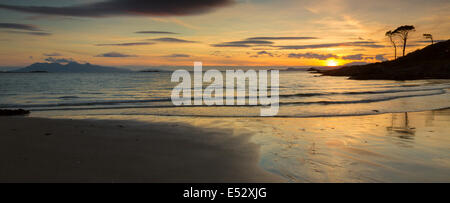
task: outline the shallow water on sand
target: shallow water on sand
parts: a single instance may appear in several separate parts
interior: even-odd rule
[[[56,118],[80,118],[134,120],[149,122],[170,122],[187,124],[212,130],[231,129],[234,135],[252,134],[252,141],[261,146],[260,164],[264,169],[280,176],[290,182],[450,182],[450,136],[449,132],[450,114],[450,109],[443,110],[407,113],[393,113],[377,115],[309,118],[205,118],[154,116],[119,115],[99,116],[56,116]]]

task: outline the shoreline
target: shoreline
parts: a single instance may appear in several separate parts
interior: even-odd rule
[[[0,118],[0,182],[193,182],[197,183],[224,182],[401,182],[440,182],[448,180],[444,175],[450,170],[450,159],[445,158],[450,152],[444,148],[450,139],[447,135],[450,107],[434,110],[391,113],[382,113],[374,115],[292,118],[270,117],[266,119],[244,118],[201,118],[190,120],[185,118],[116,116],[108,117],[55,117],[51,118],[14,116]]]
[[[330,115],[319,115],[297,116],[280,116],[278,115],[274,116],[270,116],[270,118],[319,118],[342,117],[366,116],[379,115],[387,114],[402,113],[413,113],[431,111],[437,111],[446,110],[450,109],[450,106],[446,107],[431,109],[425,109],[406,111],[379,112],[378,110],[373,110],[373,113],[350,114]],[[152,116],[175,117],[187,117],[210,118],[261,118],[261,116],[231,116],[209,115],[186,115],[154,114],[141,114],[139,115]],[[83,109],[50,109],[40,110],[32,109],[29,111],[36,112],[43,112],[50,111],[48,112],[57,111],[75,111],[98,110],[108,110],[113,108],[102,108],[90,109],[89,108]],[[146,106],[142,107],[132,107],[114,108],[115,109],[132,109],[149,108]],[[48,118],[44,116],[35,116],[31,115],[30,118]]]
[[[194,182],[198,183],[219,182],[286,182],[279,177],[263,170],[258,166],[259,156],[258,146],[249,142],[249,136],[235,136],[229,135],[225,132],[200,129],[186,125],[181,125],[165,123],[145,123],[126,121],[53,119],[26,117],[0,117],[0,182]]]

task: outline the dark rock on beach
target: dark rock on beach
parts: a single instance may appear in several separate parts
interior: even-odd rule
[[[22,115],[26,115],[30,113],[30,111],[22,109],[9,110],[5,109],[0,109],[0,116],[7,116]]]
[[[420,50],[417,50],[395,60],[363,65],[348,66],[333,70],[321,71],[322,75],[333,76],[347,76],[351,79],[364,80],[406,80],[429,79],[450,79],[450,40],[445,41],[430,45]]]

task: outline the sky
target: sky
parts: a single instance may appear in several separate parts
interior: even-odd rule
[[[407,53],[424,47],[430,44],[422,35],[430,32],[435,40],[448,40],[450,36],[450,0],[375,0],[234,0],[98,0],[94,1],[82,0],[0,0],[0,67],[22,67],[37,62],[66,62],[71,61],[121,67],[177,66],[191,66],[194,61],[199,61],[208,66],[313,66],[342,65],[350,63],[369,63],[393,59],[394,51],[385,33],[402,25],[415,25],[416,31],[411,33],[407,48]],[[402,54],[399,48],[397,53]]]

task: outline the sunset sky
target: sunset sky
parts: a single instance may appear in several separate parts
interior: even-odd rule
[[[430,44],[421,35],[425,33],[431,33],[436,41],[450,39],[450,0],[379,0],[375,1],[347,0],[209,0],[180,1],[106,0],[89,1],[85,0],[0,0],[0,67],[13,67],[26,66],[35,62],[61,62],[74,60],[78,62],[123,67],[138,67],[168,65],[192,65],[194,61],[201,61],[206,65],[259,65],[264,66],[275,65],[286,66],[341,65],[354,62],[375,62],[393,58],[393,49],[384,34],[387,30],[392,30],[401,25],[414,25],[416,29],[409,42],[407,53]]]

